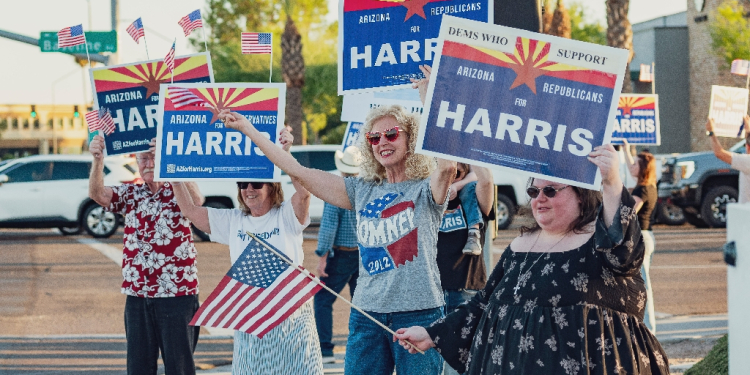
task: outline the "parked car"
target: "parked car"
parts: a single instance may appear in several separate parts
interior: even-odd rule
[[[676,205],[682,208],[687,222],[698,227],[726,227],[726,204],[737,202],[738,192],[738,180],[739,172],[717,158],[711,151],[684,154],[668,159],[663,168],[663,176],[659,184],[659,198],[668,198]],[[729,148],[731,152],[740,153],[745,153],[744,140]]]
[[[120,220],[116,215],[108,212],[88,197],[89,173],[93,159],[92,155],[38,155],[10,160],[0,166],[0,228],[58,228],[64,235],[77,234],[83,229],[92,236],[99,238],[111,236],[117,229]],[[140,181],[135,159],[130,157],[109,157],[104,160],[104,185],[118,185],[124,183]]]

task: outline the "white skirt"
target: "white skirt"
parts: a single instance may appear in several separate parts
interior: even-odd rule
[[[317,333],[312,300],[310,300],[277,326],[270,331],[261,339],[241,331],[235,331],[234,338],[234,348],[232,368],[232,374],[238,375],[297,374],[314,375],[323,374],[323,369],[319,337]]]

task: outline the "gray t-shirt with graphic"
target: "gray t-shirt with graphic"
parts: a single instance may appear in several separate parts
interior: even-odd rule
[[[354,177],[345,178],[347,193],[357,217],[357,236],[360,253],[359,277],[352,303],[365,310],[380,313],[422,310],[439,307],[444,304],[437,261],[437,234],[446,204],[434,203],[429,178],[393,183],[384,182],[380,184]]]

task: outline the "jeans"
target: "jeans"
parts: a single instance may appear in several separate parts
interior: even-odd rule
[[[199,302],[198,295],[161,298],[144,298],[127,296],[124,317],[127,345],[127,374],[132,375],[155,375],[157,371],[157,363],[160,351],[164,364],[166,374],[195,374],[196,370],[193,357],[193,353],[198,341],[200,327],[187,325],[199,308]]]
[[[645,248],[644,260],[641,269],[641,274],[645,284],[647,293],[647,298],[645,310],[644,321],[647,328],[654,334],[656,334],[656,322],[652,286],[650,278],[650,267],[655,247],[655,238],[653,232],[649,230],[641,230]]]
[[[444,290],[444,296],[446,303],[444,307],[445,315],[447,315],[454,311],[458,306],[471,299],[472,299],[477,292],[476,290]],[[449,365],[445,364],[443,372],[443,375],[458,375],[459,373]]]
[[[329,276],[320,278],[326,285],[339,294],[348,283],[352,297],[357,283],[359,267],[359,251],[346,251],[338,250],[334,252],[334,257],[328,257],[325,271]],[[334,345],[332,342],[333,317],[332,316],[333,304],[337,297],[323,288],[314,296],[314,308],[317,331],[319,336],[321,351],[323,356],[333,356]]]
[[[397,374],[420,375],[438,375],[442,373],[443,361],[438,352],[432,349],[425,351],[425,355],[417,354],[411,354],[397,343],[393,341],[393,336],[381,327],[356,310],[352,308],[349,323],[349,335],[345,361],[345,374],[350,375],[366,374],[371,375],[392,375],[395,367]],[[436,320],[442,317],[442,307],[432,309],[413,311],[389,313],[381,313],[367,312],[372,317],[392,330],[414,326],[427,326]]]
[[[475,181],[465,185],[458,193],[458,197],[460,198],[461,204],[467,220],[468,228],[470,228],[474,225],[483,223],[481,210],[478,205],[476,194],[476,182]]]

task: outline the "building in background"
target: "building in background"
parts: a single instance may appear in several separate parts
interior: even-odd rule
[[[87,129],[83,119],[86,109],[86,105],[28,105],[15,104],[11,105],[0,105],[0,158],[18,157],[27,155],[56,153],[65,154],[81,154],[87,142]]]

